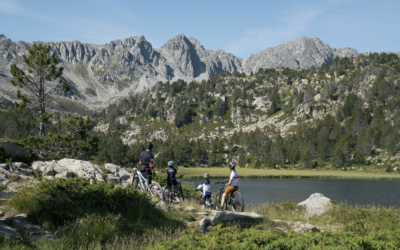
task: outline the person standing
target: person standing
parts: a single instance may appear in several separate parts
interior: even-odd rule
[[[155,177],[156,173],[155,174],[154,163],[154,158],[152,154],[152,150],[154,146],[151,142],[150,142],[146,144],[146,150],[140,153],[139,160],[139,170],[145,178],[147,178],[149,186],[152,182],[152,176]]]

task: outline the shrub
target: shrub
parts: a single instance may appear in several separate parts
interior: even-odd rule
[[[120,214],[125,216],[125,218],[130,218],[129,225],[125,223],[124,226],[130,228],[136,223],[141,220],[143,223],[149,220],[156,226],[161,226],[168,222],[163,213],[155,208],[148,197],[144,193],[140,193],[129,188],[123,189],[119,188],[115,188],[113,184],[101,183],[94,183],[90,185],[88,180],[81,178],[72,178],[67,180],[61,179],[45,180],[32,187],[27,187],[23,189],[14,197],[8,202],[19,212],[27,213],[28,219],[36,223],[44,224],[48,228],[54,229],[66,223],[86,216],[92,214],[105,216],[111,214]],[[139,229],[144,229],[144,225]]]
[[[234,227],[223,227],[219,225],[212,228],[210,232],[205,235],[199,231],[187,230],[186,234],[176,241],[170,242],[164,242],[155,246],[154,249],[216,249],[220,248],[227,249],[313,249],[396,249],[400,247],[400,230],[380,232],[374,232],[365,235],[361,235],[357,233],[341,231],[335,232],[330,231],[322,232],[309,232],[305,234],[288,231],[287,233],[277,230],[263,231],[253,228],[240,230]]]

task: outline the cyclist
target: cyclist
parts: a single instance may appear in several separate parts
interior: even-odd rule
[[[202,188],[203,190],[202,194],[203,196],[203,204],[202,209],[205,209],[206,200],[211,198],[212,191],[211,193],[210,188],[210,182],[209,178],[210,176],[207,172],[203,177],[205,180],[197,187],[195,191],[197,191]]]
[[[149,186],[152,182],[152,173],[155,178],[155,172],[153,160],[152,150],[154,146],[151,142],[148,142],[146,145],[146,150],[140,153],[139,160],[140,165],[139,167],[139,171],[142,173],[143,177],[147,178],[148,180],[148,182]]]
[[[172,184],[174,185],[176,190],[180,189],[179,188],[179,184],[176,179],[177,170],[174,168],[175,162],[171,160],[171,161],[168,162],[167,179],[167,184],[171,193],[172,189],[171,191]]]
[[[237,171],[235,171],[235,164],[236,163],[232,162],[228,164],[228,166],[231,172],[230,179],[229,181],[222,197],[221,208],[222,209],[225,203],[225,199],[227,195],[232,194],[236,191],[238,190],[239,179],[239,175]]]

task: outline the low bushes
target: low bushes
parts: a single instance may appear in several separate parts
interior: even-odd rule
[[[341,231],[335,232],[328,231],[326,232],[310,232],[305,234],[297,233],[290,231],[287,233],[275,230],[269,231],[263,231],[253,228],[241,230],[235,227],[225,227],[217,226],[212,228],[210,232],[204,235],[199,231],[194,231],[188,230],[185,235],[173,242],[164,242],[157,245],[154,249],[217,249],[221,248],[226,249],[322,249],[396,249],[400,248],[400,230],[388,231],[388,230],[361,235],[357,233]]]
[[[144,194],[128,188],[124,189],[116,188],[112,184],[98,183],[89,184],[88,180],[80,178],[45,180],[32,187],[25,187],[12,198],[8,202],[18,213],[27,213],[29,220],[35,223],[42,224],[45,228],[50,229],[59,236],[65,249],[71,249],[84,248],[94,243],[105,244],[116,237],[122,237],[147,234],[157,231],[167,231],[173,233],[183,228],[183,223],[175,220],[169,215],[156,208],[150,198]]]

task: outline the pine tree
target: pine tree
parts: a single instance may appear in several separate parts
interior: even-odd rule
[[[28,69],[28,73],[26,73],[15,64],[11,64],[10,72],[16,80],[9,81],[15,86],[17,86],[23,90],[17,90],[17,97],[22,101],[15,104],[17,110],[20,111],[28,105],[33,109],[38,110],[40,117],[40,136],[45,136],[45,129],[44,124],[49,121],[50,116],[46,113],[46,109],[53,99],[54,95],[59,95],[69,91],[69,87],[66,83],[59,80],[63,73],[63,67],[55,67],[59,60],[56,56],[50,56],[50,50],[51,46],[40,43],[34,45],[28,49],[29,55],[23,55],[23,60]]]

